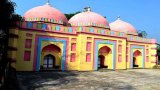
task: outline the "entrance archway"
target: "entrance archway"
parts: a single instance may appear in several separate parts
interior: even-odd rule
[[[111,70],[112,66],[111,63],[112,65],[112,53],[111,49],[107,46],[104,46],[99,49],[98,62],[98,69],[103,68],[108,68],[109,69],[110,68]]]
[[[142,57],[142,53],[138,50],[136,50],[133,54],[133,61],[132,65],[133,63],[133,68],[142,68],[142,64],[143,62]]]
[[[43,48],[41,54],[42,58],[41,59],[41,70],[60,70],[61,68],[61,62],[62,62],[61,58],[62,60],[61,55],[61,49],[57,46],[53,44],[49,45],[48,45]]]

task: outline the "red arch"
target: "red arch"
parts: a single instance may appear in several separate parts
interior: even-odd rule
[[[141,56],[143,54],[138,50],[136,50],[133,55],[135,56],[133,57]]]
[[[109,47],[105,46],[103,47],[102,47],[99,49],[99,53],[107,53],[111,52],[111,49]]]
[[[61,49],[57,46],[53,44],[45,46],[42,50],[42,52],[53,52],[51,51],[57,52],[61,52]]]

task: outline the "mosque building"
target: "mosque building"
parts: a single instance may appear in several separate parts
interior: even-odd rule
[[[10,48],[8,54],[12,62],[12,66],[16,68],[17,71],[29,71],[52,70],[63,70],[61,71],[70,70],[85,71],[98,70],[102,68],[114,70],[123,69],[146,68],[152,68],[157,64],[156,53],[156,39],[151,39],[139,37],[136,28],[131,24],[124,21],[119,18],[115,22],[110,23],[101,15],[90,10],[92,9],[88,7],[84,9],[84,11],[74,16],[69,20],[67,20],[66,16],[61,12],[47,3],[47,4],[33,8],[27,11],[24,16],[24,21],[18,23],[18,27],[10,30],[10,34],[11,36],[9,42],[9,46]]]

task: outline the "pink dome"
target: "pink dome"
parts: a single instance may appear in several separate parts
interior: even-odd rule
[[[63,22],[68,23],[68,21],[64,14],[62,13],[58,10],[54,8],[50,5],[46,4],[47,5],[40,6],[33,8],[26,12],[24,16],[25,20],[29,21],[27,20],[32,21],[42,21],[40,20],[35,20],[35,18],[39,19],[40,18],[46,18],[51,20],[52,18],[54,20]]]
[[[128,33],[133,34],[137,34],[137,30],[130,24],[126,22],[119,19],[109,24],[110,25],[110,29],[114,31],[116,31]]]
[[[84,8],[86,9],[90,9],[88,10],[87,10],[72,17],[69,21],[69,23],[73,26],[93,26],[104,27],[108,27],[109,25],[108,21],[102,16],[94,12],[92,12],[91,13],[90,8]]]

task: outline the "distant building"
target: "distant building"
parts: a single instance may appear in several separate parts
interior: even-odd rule
[[[64,14],[47,3],[46,5],[36,7],[26,12],[24,16],[25,21],[19,23],[19,27],[11,30],[11,36],[9,44],[10,48],[8,53],[10,58],[12,61],[12,65],[19,71],[29,71],[52,70],[75,70],[82,71],[97,70],[101,68],[112,69],[112,70],[119,69],[146,68],[152,68],[157,63],[156,56],[156,39],[150,39],[138,37],[137,30],[132,25],[128,23],[123,21],[119,18],[114,22],[110,23],[102,16],[96,13],[91,11],[92,8],[86,7],[84,11],[74,16],[68,21]]]

